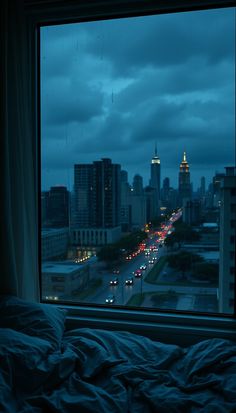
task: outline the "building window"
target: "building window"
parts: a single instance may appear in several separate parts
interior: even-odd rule
[[[230,273],[231,275],[235,275],[235,267],[230,267]]]
[[[232,220],[231,221],[231,228],[235,229],[236,227],[236,220],[234,219]]]
[[[233,291],[234,291],[235,287],[235,283],[233,282],[234,283],[230,283],[230,290]]]
[[[236,212],[236,204],[231,204],[230,208],[231,212],[231,213],[235,214]]]
[[[230,251],[230,258],[231,260],[235,258],[235,251]]]
[[[60,246],[62,259],[56,262],[57,266],[91,266],[91,277],[84,287],[89,293],[84,300],[75,287],[73,296],[60,294],[60,302],[105,306],[104,291],[115,294],[114,308],[119,308],[218,314],[233,313],[227,307],[229,302],[228,291],[230,281],[224,282],[230,269],[225,267],[225,260],[234,257],[234,251],[228,249],[221,232],[235,227],[235,223],[226,213],[232,205],[232,200],[228,201],[222,183],[228,184],[227,168],[233,164],[234,142],[234,65],[235,61],[234,34],[235,25],[233,7],[193,12],[143,16],[128,16],[124,19],[107,16],[98,20],[40,26],[41,141],[41,192],[51,196],[51,207],[44,204],[43,231],[61,228],[67,231],[66,242],[63,232]],[[225,152],[225,130],[230,131],[228,146]],[[45,262],[57,259],[57,255],[50,256],[48,248]],[[125,280],[132,274],[134,283],[128,287]],[[51,242],[59,249],[54,237]],[[209,113],[211,113],[211,127],[209,127]],[[208,153],[212,153],[210,165]],[[235,195],[232,187],[229,195]],[[118,277],[118,285],[112,282]],[[45,290],[43,296],[50,296]],[[219,24],[222,29],[219,36]]]

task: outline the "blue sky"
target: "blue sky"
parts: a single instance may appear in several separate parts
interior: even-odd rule
[[[206,176],[208,183],[216,171],[223,171],[225,166],[235,164],[235,9],[224,9],[102,21],[51,26],[41,28],[41,63],[42,189],[48,189],[51,185],[64,184],[71,190],[73,186],[73,164],[78,163],[89,163],[107,156],[128,171],[130,183],[137,172],[144,177],[144,184],[148,184],[150,173],[150,162],[154,152],[155,142],[161,162],[161,180],[168,176],[173,187],[177,187],[178,170],[184,151],[186,151],[192,180],[195,188],[200,185],[200,176]]]

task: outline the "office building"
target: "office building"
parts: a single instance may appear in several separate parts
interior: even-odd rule
[[[187,200],[191,199],[191,191],[190,174],[189,165],[187,161],[186,154],[186,152],[184,152],[182,161],[180,165],[179,174],[179,184],[178,188],[179,194],[179,206],[183,206],[183,203],[184,199],[188,199]]]
[[[119,164],[113,164],[110,159],[105,158],[100,161],[94,161],[93,164],[80,164],[74,165],[74,211],[73,226],[72,230],[74,234],[73,241],[78,240],[78,245],[103,245],[117,240],[117,235],[121,231],[120,227],[121,221],[121,170]],[[98,238],[95,236],[99,233]]]
[[[69,226],[69,193],[66,187],[57,185],[59,186],[54,186],[50,188],[48,195],[47,205],[48,209],[48,216],[49,226],[52,228],[61,228]]]
[[[157,154],[157,147],[155,144],[155,153],[151,161],[151,172],[150,185],[155,191],[154,215],[157,216],[160,214],[160,210],[161,200],[160,202],[161,194],[161,189],[160,185],[161,175],[161,166],[160,159]]]
[[[235,254],[236,232],[236,167],[226,167],[226,173],[223,177],[222,175],[220,189],[221,187],[220,212],[220,251],[219,274],[219,311],[222,313],[233,313],[235,304],[234,300],[235,294]]]
[[[42,229],[41,234],[41,244],[42,250],[41,248],[42,261],[45,261],[53,259],[65,258],[66,257],[69,241],[69,231],[68,227],[66,228],[54,228]]]

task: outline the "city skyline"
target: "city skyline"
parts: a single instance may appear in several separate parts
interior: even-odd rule
[[[145,186],[150,182],[150,163],[156,143],[161,163],[161,183],[166,176],[170,178],[171,186],[178,188],[178,170],[184,151],[186,151],[195,189],[199,186],[201,176],[205,176],[207,186],[216,171],[224,173],[224,167],[235,164],[234,153],[235,120],[234,103],[235,82],[234,65],[235,61],[234,8],[216,10],[122,19],[53,26],[41,28],[41,72],[42,188],[47,190],[51,185],[64,184],[72,191],[74,164],[89,163],[102,158],[110,158],[114,163],[118,163],[129,173],[129,182],[137,173],[143,176]]]
[[[83,162],[75,164],[73,166],[71,169],[72,172],[71,181],[69,185],[65,183],[60,182],[50,185],[46,188],[42,188],[42,191],[48,191],[50,188],[63,186],[67,188],[70,192],[73,191],[74,183],[74,169],[75,165],[86,165],[88,166],[103,159],[110,159],[113,164],[121,165],[121,171],[127,172],[128,178],[128,182],[132,187],[135,176],[140,176],[143,181],[143,187],[151,186],[151,168],[153,156],[148,166],[149,172],[149,177],[146,173],[147,179],[146,183],[143,176],[140,172],[135,173],[132,177],[127,170],[123,168],[121,163],[117,162],[113,162],[113,159],[104,157],[99,159],[94,159],[90,162]],[[202,179],[206,180],[205,181],[205,188],[207,192],[209,185],[213,183],[213,178],[218,174],[225,174],[225,170],[226,166],[225,165],[224,170],[219,171],[219,170],[215,171],[212,175],[209,174],[210,178],[208,182],[205,176],[200,174],[199,177],[200,177],[198,182],[195,182],[195,187],[192,181],[191,175],[191,167],[189,167],[190,177],[190,184],[194,186],[193,190],[196,192],[201,186]],[[170,177],[162,174],[162,169],[160,169],[160,173],[161,177],[160,182],[160,188],[163,188],[164,181],[168,178],[170,187],[178,191],[179,187],[179,178],[180,166],[184,158],[187,159],[188,166],[189,164],[186,152],[183,152],[182,156],[181,161],[178,166],[176,173],[176,186],[172,185],[172,181]],[[161,160],[159,157],[160,161],[160,168],[162,168]],[[155,152],[154,155],[155,158]]]

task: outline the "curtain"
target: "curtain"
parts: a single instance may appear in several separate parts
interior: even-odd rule
[[[2,56],[0,68],[1,88],[0,92],[1,106],[0,130],[1,136],[0,167],[1,187],[1,214],[0,237],[1,247],[0,294],[12,294],[25,299],[38,300],[37,230],[37,197],[36,138],[34,122],[34,113],[31,66],[30,61],[29,35],[25,18],[22,0],[1,0],[0,5],[1,16],[0,35],[0,48]]]

